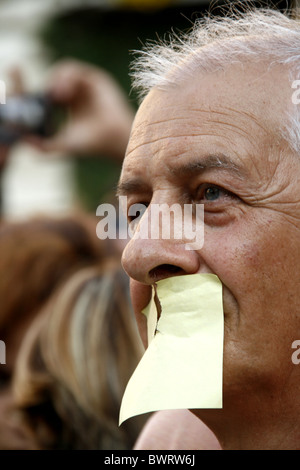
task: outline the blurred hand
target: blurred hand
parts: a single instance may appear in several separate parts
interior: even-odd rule
[[[27,140],[42,150],[48,152],[56,151],[78,155],[90,154],[103,155],[122,161],[124,156],[134,115],[134,111],[120,87],[110,75],[102,69],[76,61],[65,60],[56,65],[51,76],[48,91],[54,102],[65,107],[68,113],[68,120],[53,138],[43,139],[31,136]]]

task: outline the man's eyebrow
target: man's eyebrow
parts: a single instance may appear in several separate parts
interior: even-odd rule
[[[245,169],[240,166],[229,157],[223,154],[214,155],[208,155],[203,158],[194,160],[184,164],[174,165],[168,169],[171,174],[177,177],[187,177],[192,176],[196,173],[199,173],[209,169],[216,169],[214,168],[224,169],[233,172],[239,177],[245,176],[246,172]],[[135,178],[119,182],[117,188],[116,193],[118,197],[124,195],[141,193],[145,193],[149,189],[147,184],[143,180]]]
[[[135,194],[147,191],[147,186],[142,180],[135,178],[124,181],[120,181],[117,186],[116,193],[117,197],[118,197],[130,194]]]
[[[239,176],[244,176],[246,171],[229,157],[223,154],[219,154],[217,155],[208,155],[205,157],[200,159],[196,159],[183,165],[173,166],[169,168],[170,173],[177,176],[186,177],[205,170],[210,169],[218,168],[228,170],[233,172]]]

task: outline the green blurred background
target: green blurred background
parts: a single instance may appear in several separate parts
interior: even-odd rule
[[[116,9],[107,11],[96,8],[81,9],[52,19],[40,32],[41,40],[50,52],[50,59],[54,62],[60,59],[68,57],[76,58],[101,67],[111,72],[125,91],[135,108],[137,107],[137,98],[131,91],[129,72],[129,66],[133,56],[133,51],[141,48],[142,44],[147,40],[161,37],[173,28],[177,30],[185,30],[191,27],[190,20],[195,18],[203,8],[182,6],[176,8],[172,7],[152,10]],[[99,203],[104,202],[110,189],[114,187],[118,180],[120,169],[118,164],[104,158],[87,157],[76,158],[74,165],[75,188],[82,205],[88,210],[94,212]]]

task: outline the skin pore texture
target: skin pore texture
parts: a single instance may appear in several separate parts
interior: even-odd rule
[[[124,268],[131,278],[131,295],[142,339],[146,346],[146,323],[141,311],[149,302],[152,284],[161,279],[177,275],[199,273],[213,273],[219,277],[223,285],[224,329],[223,410],[194,410],[195,414],[215,433],[223,449],[300,449],[300,429],[299,424],[300,402],[298,394],[300,371],[291,361],[292,343],[299,336],[300,314],[299,280],[300,276],[300,160],[282,137],[281,131],[286,121],[286,112],[292,112],[292,91],[289,72],[286,68],[262,62],[254,63],[244,62],[205,76],[197,74],[165,90],[153,89],[144,100],[136,115],[123,166],[118,193],[128,197],[128,207],[141,202],[149,207],[139,222],[138,232],[155,203],[204,204],[204,245],[199,251],[185,250],[185,240],[144,240],[135,235],[125,248],[122,261]]]

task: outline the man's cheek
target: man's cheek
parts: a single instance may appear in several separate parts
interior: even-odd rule
[[[251,291],[256,285],[255,281],[260,271],[266,264],[266,258],[265,251],[270,250],[272,252],[268,242],[260,238],[259,234],[255,234],[251,240],[250,230],[241,231],[236,226],[236,235],[233,230],[222,231],[222,238],[215,236],[211,236],[209,242],[209,253],[213,253],[206,261],[211,271],[216,274],[231,293],[234,298],[238,293],[243,292],[243,296]]]

